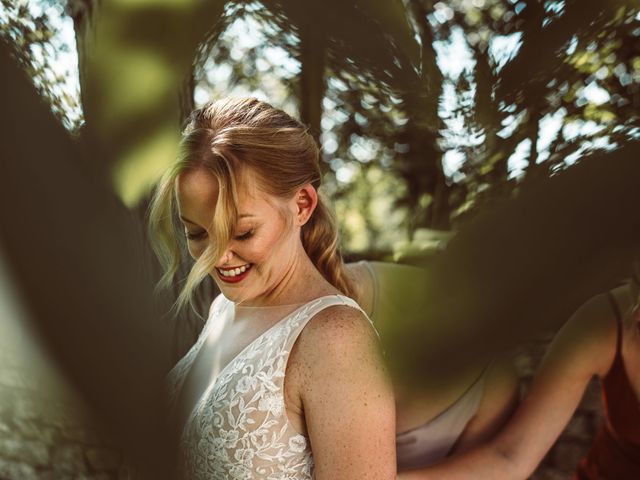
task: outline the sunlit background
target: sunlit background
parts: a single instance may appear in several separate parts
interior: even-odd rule
[[[270,102],[306,122],[322,146],[323,191],[333,205],[342,234],[342,249],[347,259],[390,259],[410,262],[439,248],[451,235],[495,200],[518,197],[528,186],[576,166],[588,154],[610,150],[640,136],[640,8],[635,0],[322,0],[237,1],[162,0],[0,0],[0,33],[61,125],[92,154],[81,158],[104,176],[141,226],[153,183],[175,156],[181,123],[192,108],[225,96],[251,95]],[[83,411],[83,402],[68,394],[67,385],[41,350],[23,308],[40,299],[20,297],[0,257],[0,478],[127,478],[127,462],[122,459],[120,445],[111,445],[93,425],[67,412]],[[599,414],[593,397],[576,417],[568,449],[578,452],[590,442],[588,424]],[[202,325],[200,316],[175,322],[173,361],[189,348]],[[92,294],[97,289],[83,278],[64,278],[79,289],[73,295]],[[525,376],[531,374],[544,346],[539,342],[525,364]],[[116,350],[126,343],[116,327],[114,340]],[[200,297],[205,313],[212,290]],[[113,398],[126,398],[116,381]],[[91,259],[93,244],[79,247]],[[68,345],[78,348],[69,334]]]
[[[487,197],[507,194],[529,175],[542,171],[544,176],[570,165],[591,149],[609,149],[621,139],[638,136],[637,109],[640,62],[637,46],[640,30],[640,14],[621,4],[599,32],[570,34],[559,52],[535,52],[535,37],[565,18],[565,1],[539,2],[540,31],[527,26],[527,2],[514,0],[458,0],[447,2],[404,2],[409,9],[423,8],[429,31],[420,33],[420,25],[414,25],[418,44],[430,40],[441,81],[438,86],[437,117],[431,127],[435,161],[444,174],[440,188],[447,189],[446,219],[429,213],[437,196],[436,187],[411,191],[407,179],[420,174],[405,167],[413,146],[402,138],[410,119],[403,96],[366,75],[357,76],[342,64],[345,59],[328,60],[320,136],[325,166],[325,193],[332,198],[343,233],[343,248],[348,252],[391,252],[401,250],[423,229],[448,229]],[[193,96],[195,106],[228,95],[251,95],[267,101],[299,117],[299,79],[301,68],[298,36],[259,2],[228,2],[213,36],[203,46],[195,62]],[[35,0],[3,3],[0,18],[2,34],[18,44],[34,82],[66,127],[74,132],[83,122],[73,21],[69,14],[74,8],[55,1]],[[532,56],[556,56],[562,65],[543,64],[534,88],[502,100],[496,87],[504,70],[515,69]],[[517,81],[509,71],[501,83]],[[522,50],[529,37],[531,46]]]

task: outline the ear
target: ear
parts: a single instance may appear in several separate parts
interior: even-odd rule
[[[313,213],[318,203],[318,195],[314,186],[309,183],[298,189],[294,196],[296,212],[296,224],[299,226],[305,225]]]

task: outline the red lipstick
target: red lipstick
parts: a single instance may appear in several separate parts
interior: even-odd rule
[[[252,265],[248,264],[237,267],[225,268],[216,268],[219,279],[226,283],[237,283],[243,280],[247,276],[251,269]]]

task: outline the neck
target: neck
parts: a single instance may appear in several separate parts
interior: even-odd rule
[[[298,252],[292,257],[282,276],[269,291],[259,297],[248,302],[239,302],[238,305],[252,307],[263,306],[282,306],[306,303],[320,296],[338,293],[334,286],[328,283],[317,269],[300,244]]]

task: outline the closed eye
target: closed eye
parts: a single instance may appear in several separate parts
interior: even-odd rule
[[[185,234],[187,239],[192,241],[196,241],[204,239],[207,236],[207,232],[203,230],[203,231],[194,233],[186,231]]]
[[[253,229],[241,234],[237,235],[233,238],[236,240],[242,241],[247,240],[253,236],[254,232],[254,230]]]

